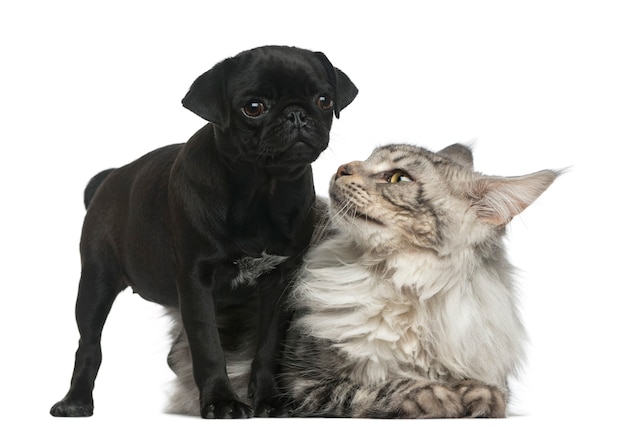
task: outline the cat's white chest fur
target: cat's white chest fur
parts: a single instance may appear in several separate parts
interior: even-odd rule
[[[348,263],[344,255],[335,255],[341,258],[341,263],[319,260],[309,263],[298,296],[312,312],[300,321],[315,336],[326,339],[343,352],[356,365],[354,372],[364,384],[380,383],[392,377],[407,377],[424,380],[437,380],[473,378],[502,387],[506,387],[506,377],[515,371],[521,356],[523,332],[511,293],[501,279],[490,276],[488,271],[474,269],[470,281],[459,268],[461,260],[450,261],[450,267],[442,267],[439,259],[399,257],[397,263],[390,261],[390,276],[373,275],[361,262]],[[447,274],[432,277],[432,273]]]

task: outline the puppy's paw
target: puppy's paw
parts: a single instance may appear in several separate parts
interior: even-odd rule
[[[200,390],[200,414],[202,418],[211,419],[233,419],[248,418],[252,416],[252,408],[246,404],[240,401],[230,386],[230,382],[226,379],[215,379],[207,386]]]
[[[471,380],[467,380],[457,384],[457,389],[461,395],[465,412],[465,417],[478,418],[502,418],[506,417],[506,398],[503,392],[497,388],[478,381]]]
[[[254,417],[287,417],[288,413],[288,409],[285,403],[281,399],[277,398],[273,398],[268,400],[255,400],[254,407]]]
[[[266,375],[261,379],[261,374],[257,374],[257,379],[250,382],[249,389],[249,395],[254,405],[254,417],[286,417],[288,410],[285,401],[279,397],[278,387],[275,381],[271,375]]]
[[[202,418],[209,419],[235,419],[248,418],[252,417],[253,411],[251,407],[237,400],[222,400],[220,401],[207,402],[206,404],[202,404],[200,412]]]
[[[70,400],[66,398],[60,401],[53,405],[50,411],[50,414],[55,417],[88,417],[93,415],[93,408],[94,410],[93,402],[78,402]]]

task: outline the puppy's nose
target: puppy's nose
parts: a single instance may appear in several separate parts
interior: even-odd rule
[[[303,112],[299,110],[295,110],[288,113],[287,118],[291,121],[295,128],[300,128],[304,126],[306,126],[306,114]]]
[[[352,175],[352,170],[350,164],[344,164],[339,167],[336,174],[336,178],[340,178],[339,177]]]

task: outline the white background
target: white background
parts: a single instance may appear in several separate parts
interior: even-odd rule
[[[624,437],[624,305],[623,160],[626,120],[625,14],[617,1],[444,2],[236,1],[48,1],[3,1],[0,7],[0,175],[2,282],[0,388],[0,435],[12,430],[11,437],[97,437],[224,435],[239,437],[266,435],[311,437],[416,435],[510,437],[593,434],[599,437]],[[324,195],[329,177],[342,162],[366,158],[375,146],[392,142],[409,142],[437,149],[458,141],[475,141],[475,167],[488,174],[517,175],[542,169],[571,167],[539,200],[511,224],[508,242],[512,260],[519,268],[524,316],[531,338],[527,368],[517,384],[512,417],[505,420],[434,421],[290,420],[210,421],[162,414],[171,375],[166,365],[168,323],[158,308],[127,292],[120,295],[104,330],[104,360],[95,390],[96,415],[88,419],[53,419],[47,410],[67,392],[78,338],[73,312],[80,267],[78,245],[83,214],[82,197],[87,179],[104,168],[122,165],[159,146],[187,140],[204,122],[179,103],[194,79],[221,59],[263,44],[285,44],[323,51],[360,89],[359,95],[334,123],[330,147],[314,167],[318,192]]]

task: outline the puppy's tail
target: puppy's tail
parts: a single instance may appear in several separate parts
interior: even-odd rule
[[[115,170],[115,168],[111,168],[100,172],[90,179],[89,183],[88,183],[84,192],[84,200],[85,208],[87,208],[91,202],[97,190],[102,183],[111,172]]]

